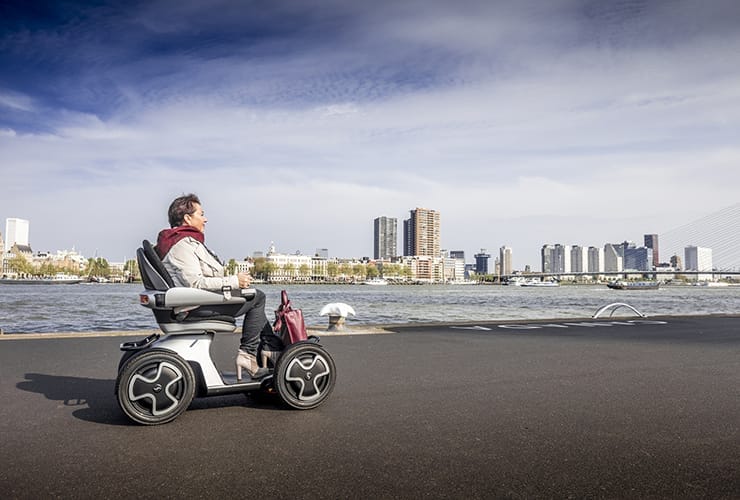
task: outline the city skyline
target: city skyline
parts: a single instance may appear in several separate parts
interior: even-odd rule
[[[697,233],[695,226],[710,218],[717,224],[733,219],[725,227],[725,233],[736,233],[733,228],[740,222],[740,203],[684,226],[693,242],[683,244],[680,252],[673,248],[669,257],[658,255],[659,234],[643,234],[644,246],[638,247],[633,240],[625,240],[619,243],[604,242],[602,246],[583,246],[571,243],[545,243],[540,247],[539,264],[542,272],[560,271],[564,272],[590,270],[606,267],[608,271],[627,269],[639,271],[649,271],[653,267],[669,265],[680,269],[682,256],[688,261],[688,253],[690,249],[709,252],[711,262],[712,249],[702,245],[696,245],[697,241],[707,242],[706,237]],[[470,260],[465,250],[442,248],[439,244],[441,229],[439,211],[417,208],[409,211],[411,217],[403,222],[406,227],[403,236],[402,252],[392,252],[398,243],[397,219],[384,216],[376,217],[373,222],[373,255],[335,255],[331,257],[345,260],[362,259],[387,260],[397,257],[416,255],[411,249],[408,240],[416,241],[420,236],[414,233],[424,233],[421,239],[430,242],[421,255],[456,259],[461,257],[466,264],[473,264],[474,268],[481,266],[489,274],[509,275],[513,271],[520,272],[527,268],[535,268],[531,262],[518,267],[513,266],[513,249],[507,245],[501,246],[494,263],[489,262],[492,256],[483,248]],[[13,233],[9,240],[0,231],[0,253],[7,251],[16,243],[37,254],[68,253],[70,249],[34,250],[29,242],[30,221],[17,218],[6,218],[5,223],[6,235]],[[740,255],[735,244],[733,265],[728,265],[724,258],[716,268],[725,270],[740,269]],[[316,255],[329,259],[329,248],[318,248],[313,252],[296,252],[297,255]],[[721,243],[726,258],[728,247],[732,253],[733,242],[739,238],[733,235]],[[266,253],[291,254],[276,249],[271,241]],[[261,256],[265,253],[261,249],[245,252],[252,256]],[[418,216],[423,221],[418,232],[415,221]],[[561,269],[552,268],[552,261],[559,261]],[[576,251],[581,251],[578,257],[566,255]],[[382,249],[387,253],[383,257],[376,254]],[[230,255],[227,259],[243,260]],[[703,256],[692,259],[707,261]],[[72,253],[78,253],[73,246]]]
[[[158,0],[131,4],[108,0],[35,3],[10,0],[0,7],[0,217],[33,220],[31,243],[37,249],[70,248],[120,261],[167,225],[166,208],[180,193],[197,192],[209,217],[206,241],[219,254],[243,257],[245,249],[266,249],[271,240],[286,253],[327,247],[333,255],[372,255],[372,234],[365,223],[382,213],[395,217],[414,206],[434,207],[445,216],[441,247],[464,250],[468,256],[485,247],[495,253],[503,243],[513,249],[513,267],[536,266],[542,242],[640,241],[644,234],[666,234],[683,224],[736,203],[740,174],[740,95],[740,69],[730,63],[740,48],[740,4],[731,1],[697,2],[488,1],[306,2],[284,0],[250,3],[209,0],[178,5]]]

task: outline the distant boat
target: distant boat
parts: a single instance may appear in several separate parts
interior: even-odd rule
[[[618,280],[607,283],[607,287],[611,289],[626,290],[647,290],[658,289],[660,285],[659,281],[631,281]]]
[[[532,279],[521,282],[520,286],[525,287],[556,287],[560,286],[558,281],[552,280],[545,280],[543,281],[535,279]]]
[[[31,278],[21,279],[4,278],[0,279],[0,284],[31,285],[65,284],[76,284],[81,283],[85,280],[76,275],[70,275],[63,273],[58,273],[52,277]]]
[[[382,278],[372,278],[360,283],[366,285],[378,286],[389,285],[388,281]]]

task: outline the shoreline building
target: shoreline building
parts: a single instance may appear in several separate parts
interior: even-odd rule
[[[693,246],[686,246],[684,250],[685,256],[685,271],[712,271],[713,266],[712,257],[712,249],[703,247]]]
[[[570,260],[571,272],[578,273],[584,273],[588,271],[588,249],[584,247],[577,245],[572,245],[570,253]]]
[[[380,259],[389,260],[397,257],[397,230],[398,224],[396,218],[391,218],[382,216],[374,219],[374,259]]]
[[[653,259],[654,257],[652,249],[645,247],[638,247],[632,242],[625,241],[622,245],[623,266],[623,270],[628,271],[650,271],[653,267]]]
[[[541,259],[542,273],[552,274],[569,273],[571,272],[571,263],[570,246],[558,244],[553,245],[549,244],[544,244],[541,250]]]
[[[507,246],[500,247],[499,262],[499,276],[508,276],[512,275],[513,268],[512,264],[513,252],[511,248]]]
[[[587,270],[591,273],[604,273],[604,249],[599,247],[590,246],[588,249],[588,265]]]
[[[616,245],[608,243],[605,244],[603,249],[604,261],[604,272],[619,272],[623,271],[623,258],[617,247],[621,248],[621,245]]]
[[[440,212],[433,210],[418,207],[410,211],[410,215],[409,219],[404,220],[404,256],[423,256],[438,257],[440,253]]]
[[[644,234],[644,246],[652,250],[652,266],[655,268],[659,267],[660,263],[659,252],[659,240],[657,234]]]
[[[481,249],[479,253],[474,255],[475,261],[475,270],[476,274],[480,275],[484,275],[488,274],[488,263],[490,259],[491,255],[486,252],[486,249]]]
[[[29,240],[29,232],[30,222],[27,220],[16,218],[6,218],[5,235],[5,247],[8,249],[12,249],[16,244],[22,247],[30,247]]]

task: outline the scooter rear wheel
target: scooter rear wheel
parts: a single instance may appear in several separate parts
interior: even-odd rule
[[[191,366],[178,355],[165,350],[149,349],[138,353],[125,362],[120,371],[116,383],[116,393],[119,405],[125,414],[134,421],[146,425],[156,425],[172,421],[185,411],[194,397],[195,387],[195,378]]]
[[[295,409],[305,410],[314,408],[323,403],[333,390],[336,379],[336,369],[333,359],[325,349],[315,342],[301,342],[292,345],[285,349],[278,360],[274,373],[273,383],[282,401],[287,405]]]

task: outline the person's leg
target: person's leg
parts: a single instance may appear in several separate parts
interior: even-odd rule
[[[264,332],[268,333],[272,332],[271,327],[266,315],[265,310],[266,296],[261,290],[257,290],[254,298],[248,300],[242,310],[244,313],[244,318],[240,343],[240,349],[249,354],[256,355],[260,340],[260,333]]]

